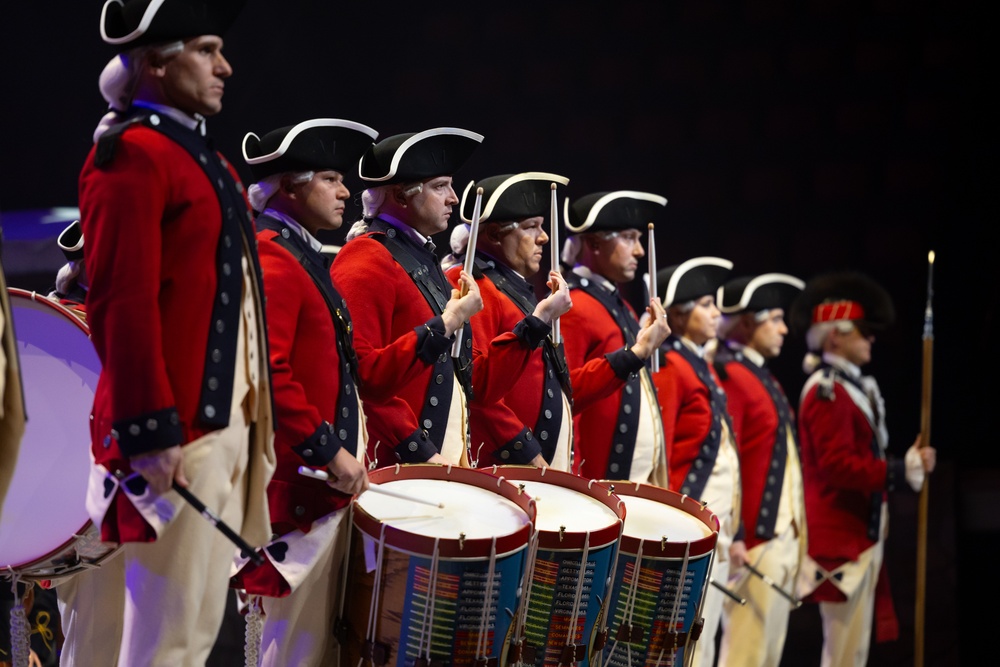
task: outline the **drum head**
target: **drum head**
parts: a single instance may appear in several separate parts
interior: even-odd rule
[[[10,288],[10,303],[24,389],[27,419],[18,459],[0,523],[0,568],[18,570],[47,559],[90,526],[85,504],[90,467],[90,445],[89,418],[101,365],[90,339],[88,327],[69,310],[39,295]]]

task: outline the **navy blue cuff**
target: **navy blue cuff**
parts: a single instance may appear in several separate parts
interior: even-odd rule
[[[745,527],[741,520],[739,527],[735,533],[733,541],[745,541]]]
[[[886,490],[890,492],[895,491],[901,482],[905,482],[906,478],[906,468],[904,459],[890,458],[887,461]]]
[[[626,380],[633,374],[639,372],[644,365],[644,362],[638,358],[636,354],[630,350],[624,348],[607,354],[605,356],[616,375],[622,380]]]
[[[535,349],[542,345],[544,339],[548,336],[551,331],[551,325],[544,322],[539,318],[533,315],[526,315],[513,329],[513,333],[530,349]]]
[[[429,439],[424,429],[418,429],[394,448],[395,453],[398,460],[403,463],[421,463],[426,462],[435,454],[440,452]]]
[[[116,440],[123,455],[130,457],[183,444],[183,432],[176,407],[172,406],[161,410],[145,413],[134,418],[116,421],[112,425],[111,437]]]
[[[541,447],[529,429],[525,427],[520,433],[493,453],[493,457],[501,464],[530,464],[535,457],[541,454]]]
[[[444,353],[449,352],[453,339],[445,336],[445,326],[441,316],[436,316],[424,324],[414,328],[417,335],[416,349],[418,358],[428,364],[432,364]]]
[[[298,445],[292,447],[293,451],[301,457],[308,465],[316,467],[326,466],[336,455],[342,446],[334,435],[334,427],[329,423],[324,421],[311,436]]]

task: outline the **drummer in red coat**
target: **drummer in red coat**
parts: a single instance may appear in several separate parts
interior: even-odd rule
[[[331,275],[351,310],[369,438],[368,453],[373,466],[426,462],[468,465],[468,402],[472,395],[472,334],[467,323],[482,307],[479,289],[471,275],[460,276],[461,291],[453,290],[441,269],[430,237],[447,229],[452,207],[460,202],[452,186],[452,176],[482,142],[482,135],[458,128],[437,128],[389,137],[372,146],[360,161],[360,177],[370,185],[362,197],[364,219],[355,224],[332,264]],[[458,330],[463,330],[460,356],[452,357],[453,343]]]
[[[716,338],[720,313],[715,303],[716,292],[729,275],[733,262],[717,257],[697,257],[658,272],[657,282],[672,333],[665,343],[665,361],[654,378],[660,400],[670,472],[670,489],[705,503],[718,518],[720,525],[711,577],[720,585],[727,581],[729,569],[729,551],[740,522],[740,476],[739,459],[726,406],[726,398],[707,356],[708,344]],[[694,666],[712,667],[715,656],[715,637],[721,622],[723,595],[715,586],[708,588],[703,603],[704,628],[694,654]]]
[[[807,544],[803,490],[794,414],[782,387],[766,365],[780,354],[788,330],[784,313],[804,285],[800,279],[777,272],[729,279],[718,292],[718,305],[723,314],[713,365],[727,396],[727,404],[739,450],[742,489],[741,526],[730,553],[732,557],[730,581],[738,577],[735,592],[747,602],[743,605],[725,599],[723,610],[723,635],[719,657],[719,666],[777,667],[781,661],[791,611],[797,605],[776,590],[774,585],[794,597],[797,577]],[[743,567],[745,563],[773,581],[773,586]]]
[[[496,176],[469,183],[463,194],[460,211],[466,226],[472,223],[477,188],[483,188],[474,273],[485,307],[472,318],[475,397],[470,406],[474,465],[534,464],[569,471],[572,441],[570,380],[562,348],[551,341],[552,321],[567,312],[572,305],[568,288],[560,272],[549,271],[547,284],[552,292],[539,302],[530,280],[539,271],[543,246],[548,240],[545,217],[551,210],[552,184],[567,185],[568,178],[538,171]],[[497,399],[480,395],[479,388],[505,379],[511,387]],[[449,279],[456,288],[462,267],[456,265],[446,272]],[[461,244],[454,248],[455,234],[452,249],[464,254],[470,251]]]
[[[573,268],[567,276],[574,306],[560,321],[570,373],[586,367],[578,383],[574,374],[573,388],[606,383],[613,391],[574,416],[575,466],[585,478],[625,480],[667,486],[667,461],[656,394],[646,362],[669,334],[665,312],[658,301],[650,298],[648,320],[642,325],[630,304],[621,297],[618,286],[634,279],[640,258],[646,255],[641,243],[642,232],[666,204],[666,198],[653,194],[633,191],[597,192],[564,204],[565,227],[571,232],[561,259]],[[608,364],[589,364],[595,360],[606,360]]]
[[[252,545],[265,544],[270,534],[265,488],[273,470],[273,430],[262,291],[250,210],[236,172],[205,136],[205,117],[221,111],[225,79],[232,74],[220,36],[237,17],[242,1],[213,3],[210,13],[196,0],[108,0],[101,15],[102,38],[120,52],[105,70],[101,83],[115,82],[111,113],[101,123],[79,179],[79,199],[90,283],[86,301],[88,324],[102,365],[91,422],[93,465],[86,506],[105,541],[124,543],[122,556],[112,561],[120,570],[120,587],[101,591],[102,613],[125,613],[119,665],[202,664],[210,653],[225,612],[234,544],[170,487],[184,486]]]
[[[809,555],[804,566],[801,594],[809,594],[807,601],[819,603],[824,635],[821,666],[866,665],[874,625],[876,642],[896,639],[898,628],[883,557],[888,526],[888,493],[903,488],[904,481],[916,492],[922,488],[925,474],[935,469],[936,453],[932,447],[920,447],[920,435],[900,460],[889,455],[884,401],[875,378],[862,373],[862,367],[870,362],[875,332],[889,325],[895,317],[890,295],[867,275],[855,272],[823,274],[810,280],[791,308],[792,330],[805,332],[809,350],[802,368],[811,374],[803,387],[799,412],[799,428],[809,536]]]
[[[345,301],[330,278],[328,257],[322,254],[318,231],[339,229],[350,193],[344,183],[345,174],[354,173],[361,157],[378,134],[370,128],[352,121],[320,118],[273,130],[261,137],[249,132],[243,140],[243,154],[256,181],[248,191],[256,216],[258,248],[264,279],[276,422],[275,451],[278,465],[267,490],[274,538],[261,552],[265,564],[256,567],[241,553],[232,584],[252,596],[250,603],[264,614],[260,648],[262,665],[325,665],[337,662],[338,648],[331,632],[344,590],[340,571],[350,527],[345,509],[353,496],[367,489],[367,468],[358,460],[364,458],[366,434],[356,379],[357,363],[353,345],[351,317]],[[329,483],[299,474],[300,465],[330,473]],[[247,620],[251,625],[257,614],[250,613]]]

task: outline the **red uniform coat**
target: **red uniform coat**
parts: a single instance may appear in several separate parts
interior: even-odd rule
[[[101,167],[95,166],[96,147],[92,149],[81,172],[79,187],[81,222],[87,245],[87,269],[91,285],[86,301],[88,323],[102,368],[95,395],[91,425],[93,454],[97,463],[110,471],[129,472],[128,455],[122,452],[112,430],[115,423],[152,424],[147,415],[172,415],[156,429],[147,428],[131,441],[140,452],[191,442],[216,428],[199,420],[199,407],[213,309],[218,284],[216,255],[222,229],[222,213],[216,188],[190,153],[160,132],[136,122],[119,136],[111,162]],[[135,509],[116,495],[101,531],[105,541],[153,540]],[[242,189],[236,171],[220,156],[232,179],[225,187]],[[242,203],[249,216],[249,208],[243,196]]]
[[[867,400],[845,389],[852,381],[841,371],[828,367],[815,372],[804,390],[799,409],[799,430],[809,539],[808,554],[828,572],[847,562],[856,560],[860,554],[878,541],[883,528],[880,524],[881,508],[891,490],[905,478],[905,462],[901,459],[887,460],[868,417],[854,400]],[[876,592],[876,641],[893,640],[899,633],[884,560]],[[843,594],[827,580],[808,597],[810,601],[843,601]]]
[[[382,232],[370,232],[346,243],[338,253],[331,268],[331,277],[347,301],[354,323],[354,340],[359,362],[361,389],[367,420],[369,457],[377,460],[380,467],[397,463],[410,437],[422,427],[418,421],[437,376],[452,371],[450,362],[439,372],[433,362],[438,356],[450,354],[451,339],[443,337],[443,325],[411,277],[397,262],[389,250],[372,236]],[[414,460],[427,460],[441,445],[413,439],[420,447],[414,453]],[[431,325],[436,318],[440,334]],[[451,395],[434,400],[451,400]]]
[[[771,395],[757,375],[743,364],[729,356],[718,376],[727,396],[727,403],[740,456],[741,484],[742,491],[741,524],[745,530],[743,537],[748,549],[772,538],[781,494],[789,492],[782,489],[787,450],[782,448],[780,452],[780,474],[772,468],[780,423],[779,414]],[[794,429],[793,416],[782,391],[781,396],[788,411],[789,422],[785,428]],[[769,532],[758,534],[757,526],[769,526]],[[761,516],[761,506],[767,507],[766,516]],[[787,444],[787,433],[781,441]],[[774,380],[776,388],[781,391],[780,385]],[[770,492],[765,503],[765,491]],[[770,373],[765,368],[761,372]]]
[[[713,409],[709,390],[698,376],[694,368],[673,348],[666,352],[660,371],[653,375],[660,403],[669,468],[669,488],[680,492],[685,486],[687,477],[694,462],[699,456],[702,445],[709,434],[713,424]],[[718,379],[713,368],[708,364],[708,371],[717,384]],[[705,468],[705,476],[712,468],[708,464]],[[668,341],[677,339],[672,335]]]
[[[878,536],[870,531],[874,495],[877,500],[885,499],[889,466],[885,458],[873,452],[874,432],[866,416],[855,404],[847,390],[836,381],[828,385],[832,390],[832,400],[821,396],[824,385],[816,384],[805,393],[800,404],[799,429],[809,535],[809,555],[825,566],[837,561],[856,560],[860,553],[874,545]]]
[[[629,373],[639,372],[643,365],[634,354],[624,349],[626,342],[621,329],[602,303],[581,289],[572,289],[573,308],[560,318],[562,335],[574,393],[574,451],[580,475],[593,479],[607,478],[611,447],[617,431],[622,393]],[[601,397],[589,405],[577,403],[577,396]],[[634,447],[635,433],[628,442],[629,451]],[[634,311],[626,304],[631,317],[636,318]]]
[[[342,447],[336,437],[329,437],[330,445],[320,460],[301,454],[303,443],[314,442],[324,426],[336,421],[338,399],[343,391],[356,392],[353,380],[343,367],[336,344],[336,333],[330,311],[321,293],[305,269],[291,253],[274,241],[278,232],[268,229],[258,233],[258,251],[264,276],[273,388],[277,423],[275,442],[277,467],[267,490],[274,534],[282,535],[296,528],[307,533],[313,521],[349,504],[351,497],[329,487],[325,482],[306,477],[297,472],[300,465],[324,466]],[[357,401],[352,399],[351,404],[356,410]]]

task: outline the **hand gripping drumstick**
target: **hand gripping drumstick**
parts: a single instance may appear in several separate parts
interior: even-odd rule
[[[759,578],[766,584],[787,600],[796,608],[801,606],[802,602],[788,593],[773,580],[748,562],[743,564],[751,573]]]
[[[373,483],[369,483],[368,491],[409,501],[440,508],[445,508],[444,503],[431,501],[407,494],[386,489],[379,485]],[[300,466],[298,470],[299,474],[323,481],[329,480],[330,476],[326,471],[313,469],[306,466]]]
[[[207,507],[192,493],[187,488],[180,486],[174,479],[172,487],[180,496],[190,504],[231,541],[245,553],[249,555],[249,559],[257,565],[262,565],[265,559],[248,543],[219,518],[217,514]]]

